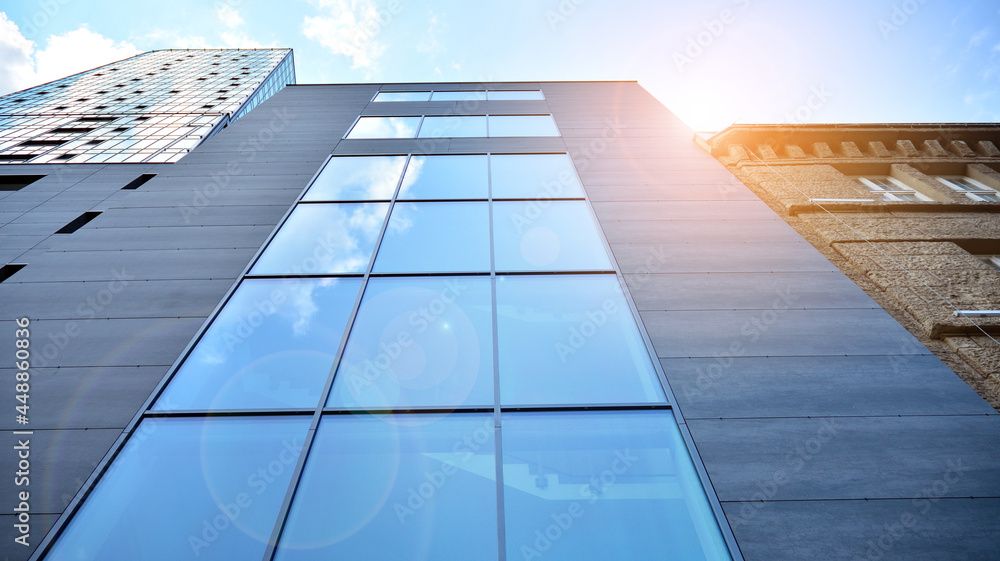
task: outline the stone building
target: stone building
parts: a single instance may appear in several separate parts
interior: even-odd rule
[[[855,281],[996,408],[1000,401],[1000,287],[1000,126],[993,124],[843,124],[835,125],[735,125],[711,137],[695,139]]]

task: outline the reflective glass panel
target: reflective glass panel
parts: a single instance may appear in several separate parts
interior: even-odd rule
[[[584,198],[584,192],[570,157],[566,154],[518,154],[514,155],[492,155],[490,163],[493,197],[497,199],[512,198]]]
[[[595,404],[663,402],[665,398],[648,353],[617,279],[614,275],[584,275],[500,276],[497,280],[497,306],[501,403],[507,405],[530,404]]]
[[[584,201],[558,201],[540,200],[495,202],[493,206],[494,222],[495,263],[497,271],[572,271],[611,270],[612,266],[594,222]]]
[[[489,129],[491,137],[519,137],[542,136],[560,136],[560,133],[551,115],[518,115],[514,116],[508,115],[489,115]]]
[[[375,102],[390,102],[413,101],[429,101],[430,92],[379,92],[373,100]]]
[[[431,101],[478,101],[487,99],[486,92],[484,91],[434,91],[431,97]]]
[[[361,284],[361,278],[342,279],[248,279],[243,282],[181,366],[153,408],[160,410],[189,409],[310,408],[317,406]]]
[[[597,412],[504,413],[502,438],[506,548],[508,559],[583,560],[631,560],[722,561],[731,558],[683,440],[670,411],[616,412]]]
[[[484,277],[390,277],[370,279],[335,379],[328,407],[404,408],[411,406],[430,406],[493,405],[493,368],[491,294],[490,278]]]
[[[487,124],[485,116],[430,116],[424,118],[418,137],[425,138],[462,137],[487,137]]]
[[[545,100],[544,96],[541,91],[537,90],[491,90],[487,92],[487,100]]]
[[[406,156],[333,156],[304,195],[302,200],[311,201],[390,200],[394,194],[406,160]]]
[[[363,273],[366,269],[388,209],[388,203],[335,203],[298,205],[276,234],[251,270],[251,274],[312,274]]]
[[[402,415],[394,416],[344,415],[326,416],[320,425],[278,545],[276,561],[295,561],[343,559],[414,560],[488,560],[497,558],[497,529],[493,416],[489,414],[454,414],[442,417],[437,415]]]
[[[410,203],[395,203],[384,238],[380,246],[373,270],[379,272],[488,272],[490,268],[488,205],[484,202],[436,202]]]
[[[488,195],[487,155],[435,155],[433,156],[412,156],[407,168],[398,198],[402,200],[407,199],[468,199],[479,198],[486,199]]]
[[[126,559],[150,561],[260,559],[263,555],[311,420],[307,417],[175,418],[145,419],[47,555],[47,559]]]
[[[421,118],[417,116],[403,117],[381,117],[372,116],[360,118],[346,138],[353,139],[398,138],[414,138],[420,123]]]

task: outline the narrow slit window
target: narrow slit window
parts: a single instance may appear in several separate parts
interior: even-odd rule
[[[157,175],[155,174],[143,174],[138,177],[126,185],[121,189],[126,190],[134,190],[147,182],[151,179]]]
[[[89,211],[82,214],[67,224],[55,233],[59,234],[71,234],[101,214],[101,211]]]

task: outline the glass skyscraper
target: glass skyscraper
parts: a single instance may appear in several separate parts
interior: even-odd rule
[[[196,146],[287,84],[295,84],[293,56],[289,49],[217,50],[155,50],[0,98],[0,164],[19,163],[102,163],[175,162]]]

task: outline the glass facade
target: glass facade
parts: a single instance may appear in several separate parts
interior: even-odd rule
[[[678,426],[661,378],[568,154],[482,154],[331,156],[167,381],[157,399],[54,546],[49,558],[233,559],[302,560],[359,557],[382,559],[730,559],[726,543]],[[152,523],[154,510],[170,512],[168,523]],[[152,438],[141,438],[143,427],[155,427]]]
[[[560,136],[559,131],[551,115],[487,115],[361,116],[345,138],[350,139],[425,138],[488,137],[515,137]]]
[[[524,90],[472,90],[450,91],[443,90],[437,91],[379,91],[372,101],[377,102],[402,102],[407,101],[411,102],[442,101],[512,101],[545,100],[544,94],[539,90]]]
[[[252,50],[169,50],[153,51],[0,98],[0,163],[97,163],[174,162],[228,123],[238,118],[287,84],[295,82],[293,57],[290,49],[256,49]]]

